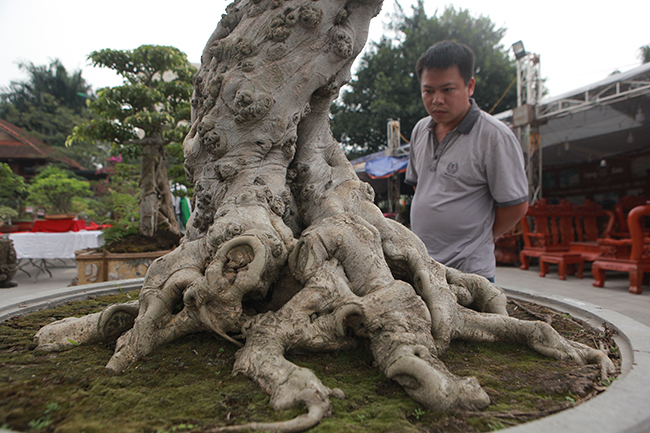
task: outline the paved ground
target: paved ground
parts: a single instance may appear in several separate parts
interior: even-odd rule
[[[557,268],[551,265],[551,273],[539,278],[539,267],[532,264],[529,270],[522,270],[517,267],[497,267],[496,284],[504,288],[519,289],[524,288],[543,293],[549,293],[591,303],[622,314],[650,327],[650,286],[644,285],[642,294],[636,295],[629,292],[629,279],[626,273],[607,272],[607,279],[603,288],[592,287],[593,278],[589,269],[585,269],[584,278],[580,279],[573,276],[567,276],[565,281],[560,280],[557,274]]]
[[[43,272],[39,273],[39,269],[26,261],[24,267],[22,262],[20,264],[25,271],[18,270],[13,280],[18,283],[18,287],[7,289],[0,289],[0,305],[5,305],[13,303],[12,300],[32,295],[36,296],[51,289],[63,288],[71,285],[77,274],[76,263],[74,259],[66,259],[62,260],[48,261],[48,269],[51,273],[52,277],[48,274]]]
[[[539,268],[533,265],[528,271],[521,270],[517,267],[497,267],[496,284],[504,288],[519,289],[524,288],[544,293],[549,293],[591,303],[625,315],[650,327],[650,286],[645,286],[643,294],[635,295],[628,292],[629,284],[627,274],[617,273],[608,273],[604,289],[591,286],[593,280],[590,271],[586,269],[582,280],[569,275],[565,281],[558,279],[557,268],[551,267],[551,273],[543,278],[539,276]],[[52,277],[45,273],[40,273],[34,282],[34,276],[38,273],[38,269],[28,263],[24,268],[32,277],[19,270],[14,280],[20,283],[18,287],[10,289],[0,289],[0,306],[11,304],[28,296],[40,294],[50,290],[64,288],[70,285],[72,281],[76,276],[76,269],[74,260],[54,261],[49,269],[52,273]]]

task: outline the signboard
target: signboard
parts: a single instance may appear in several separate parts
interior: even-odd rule
[[[516,127],[523,126],[529,124],[533,122],[535,118],[535,113],[534,106],[528,104],[523,105],[513,109],[513,125]]]

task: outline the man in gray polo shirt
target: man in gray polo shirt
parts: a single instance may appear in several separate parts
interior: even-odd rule
[[[495,272],[494,239],[510,230],[526,213],[528,206],[528,189],[521,147],[513,133],[504,124],[480,109],[471,97],[474,91],[474,54],[468,46],[445,40],[432,46],[417,61],[416,70],[421,87],[422,99],[429,115],[418,122],[412,133],[409,162],[406,173],[406,183],[416,187],[411,209],[411,228],[424,242],[431,257],[447,266],[469,273],[476,273],[494,281]]]

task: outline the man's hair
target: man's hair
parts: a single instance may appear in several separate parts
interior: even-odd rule
[[[419,82],[424,69],[448,69],[454,66],[458,67],[461,76],[466,84],[468,84],[473,75],[474,67],[474,53],[472,49],[464,44],[448,40],[436,43],[425,51],[418,60],[416,64],[416,71]]]

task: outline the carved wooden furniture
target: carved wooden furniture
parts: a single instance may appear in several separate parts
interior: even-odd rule
[[[598,240],[604,238],[609,238],[613,229],[615,221],[615,214],[611,211],[602,209],[602,207],[593,201],[586,199],[582,205],[573,207],[575,236],[575,240],[569,242],[569,249],[571,253],[579,253],[584,261],[592,262],[596,260],[600,254],[600,250]]]
[[[540,257],[545,253],[561,252],[569,250],[569,240],[563,239],[561,235],[562,230],[560,226],[572,223],[568,217],[572,206],[571,203],[563,202],[557,205],[549,205],[545,199],[541,199],[529,206],[526,216],[520,220],[524,245],[520,253],[521,269],[525,270],[529,268],[529,257]],[[533,224],[529,226],[529,218]]]
[[[549,205],[545,199],[541,199],[530,206],[526,217],[522,218],[521,222],[524,245],[520,253],[521,269],[529,269],[529,257],[540,257],[544,254],[565,252],[573,254],[580,254],[584,261],[594,261],[600,254],[598,239],[602,237],[608,237],[614,223],[614,212],[603,210],[598,204],[586,199],[583,205],[575,206],[568,202],[562,201],[556,205]]]
[[[650,239],[645,236],[641,224],[643,217],[650,216],[650,204],[636,207],[629,212],[627,219],[627,225],[630,235],[630,239],[601,239],[600,244],[601,254],[591,267],[594,278],[593,287],[603,287],[606,278],[605,270],[629,272],[630,285],[629,292],[636,294],[642,293],[642,285],[644,273],[650,273]]]
[[[576,274],[577,278],[583,279],[584,260],[580,253],[561,252],[559,253],[549,253],[543,254],[540,258],[540,277],[544,277],[549,271],[549,263],[558,264],[558,275],[561,280],[565,280],[567,274],[571,275]],[[575,271],[574,265],[577,265],[577,274]]]
[[[642,196],[633,196],[629,195],[621,198],[616,204],[614,208],[615,220],[615,226],[612,231],[612,237],[617,238],[630,238],[629,228],[627,222],[627,217],[630,211],[636,207],[645,205],[650,199],[650,197]]]

